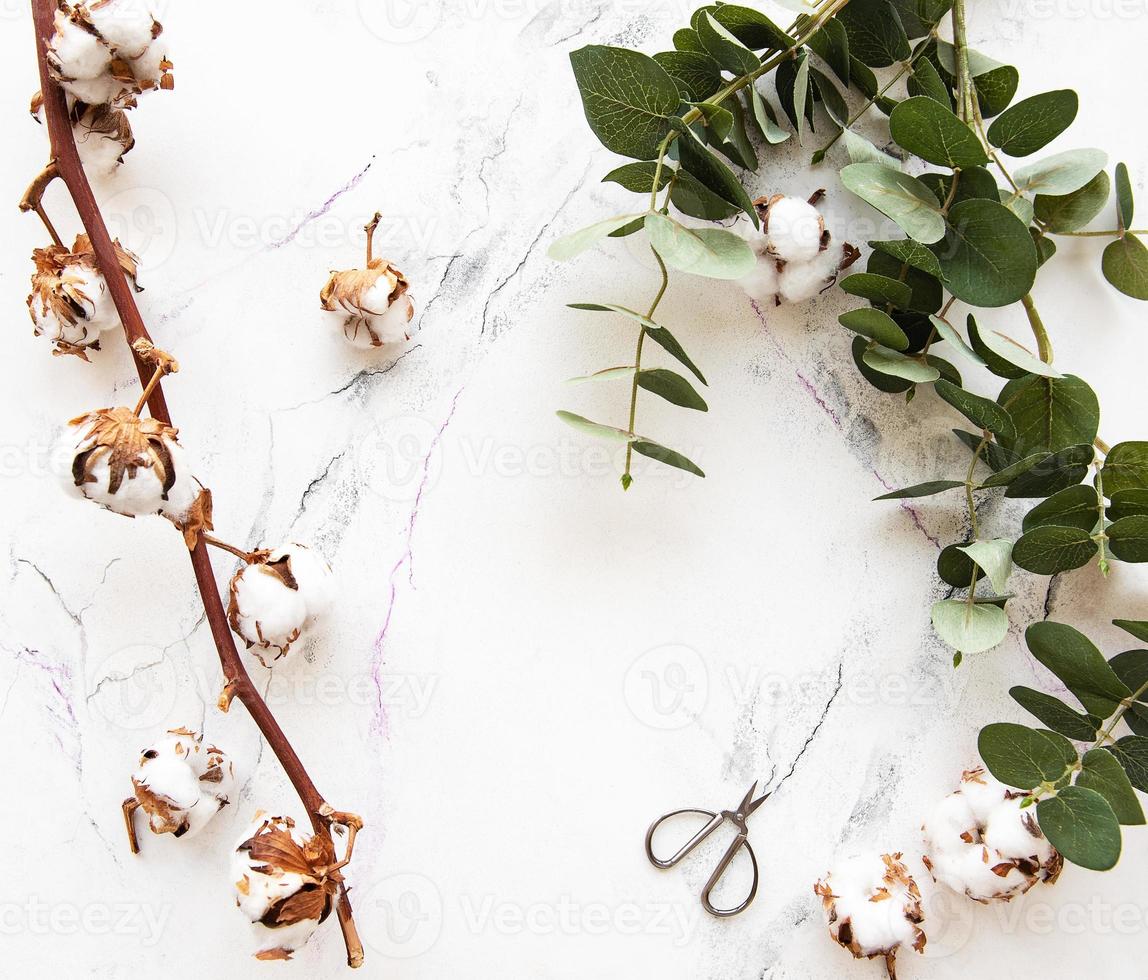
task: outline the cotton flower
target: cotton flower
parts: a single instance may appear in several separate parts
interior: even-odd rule
[[[211,528],[211,495],[192,474],[189,458],[177,439],[178,430],[153,418],[142,418],[125,406],[95,410],[70,421],[77,431],[72,448],[71,478],[75,489],[83,496],[116,513],[133,517],[154,514],[164,515],[182,530],[189,547],[194,547],[199,530]]]
[[[72,250],[56,245],[34,250],[32,256],[35,269],[31,279],[32,291],[26,299],[35,334],[53,342],[55,354],[75,354],[87,360],[86,350],[98,349],[100,333],[120,327],[120,320],[105,279],[100,272],[88,237],[82,234],[77,236]],[[115,242],[115,248],[123,271],[135,285],[138,258]]]
[[[297,829],[290,818],[259,813],[232,855],[231,870],[237,905],[252,924],[258,946],[255,957],[262,960],[287,959],[305,944],[316,928],[331,913],[342,877],[330,841],[318,835],[310,836]]]
[[[1054,883],[1064,863],[1062,858],[1040,831],[1034,807],[1021,808],[1025,793],[1010,789],[978,768],[964,773],[959,789],[940,802],[922,828],[925,837],[927,853],[923,859],[936,881],[983,904],[996,900],[1008,901],[1025,892],[1039,881]]]
[[[85,170],[90,176],[109,177],[123,161],[124,155],[131,150],[135,142],[127,115],[122,109],[109,105],[88,105],[77,102],[71,106],[71,116],[76,147]]]
[[[381,216],[377,213],[367,227],[367,255],[366,268],[332,272],[320,295],[321,308],[337,317],[345,337],[357,347],[367,348],[406,342],[416,330],[411,324],[414,314],[414,307],[406,277],[387,260],[372,257],[373,235]]]
[[[139,765],[132,777],[134,796],[125,801],[125,811],[130,822],[130,812],[138,807],[145,811],[151,831],[156,834],[170,833],[177,837],[191,837],[198,833],[220,809],[230,803],[235,791],[234,765],[224,752],[216,747],[203,745],[202,735],[185,728],[171,730],[141,754]],[[137,849],[132,831],[133,850]]]
[[[740,280],[742,287],[751,298],[759,302],[777,305],[802,302],[815,296],[833,283],[840,272],[855,261],[860,254],[851,244],[836,242],[825,226],[824,218],[815,206],[823,193],[819,190],[807,201],[781,195],[758,199],[755,203],[761,222],[761,234],[753,234],[750,243],[758,257],[755,269]]]
[[[923,920],[919,888],[902,862],[900,853],[882,854],[868,852],[849,856],[842,860],[814,886],[814,891],[821,899],[832,939],[858,958],[884,957],[890,977],[895,976],[895,955],[903,946],[922,952],[927,938],[920,925]]]
[[[228,614],[231,627],[255,652],[261,663],[268,665],[261,651],[267,651],[273,660],[284,656],[305,627],[314,623],[331,605],[334,597],[330,568],[315,551],[297,543],[289,543],[274,549],[257,551],[250,556],[251,561],[238,571],[231,581]]]
[[[166,39],[162,35],[163,29],[144,0],[86,0],[75,4],[61,2],[55,14],[52,35],[48,43],[47,61],[51,73],[69,95],[88,105],[101,105],[131,99],[134,95],[153,89],[171,89],[173,83]]]

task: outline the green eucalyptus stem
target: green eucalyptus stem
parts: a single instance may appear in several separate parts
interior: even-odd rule
[[[967,123],[974,119],[974,89],[969,66],[967,32],[965,19],[964,0],[955,0],[951,14],[958,73],[959,115]]]
[[[1122,700],[1119,709],[1109,720],[1106,726],[1098,735],[1092,748],[1098,748],[1111,738],[1112,733],[1117,725],[1124,715],[1141,696],[1148,692],[1148,679],[1128,697]]]
[[[1063,231],[1059,232],[1053,231],[1048,231],[1047,233],[1059,236],[1082,237],[1116,237],[1120,238],[1127,234],[1148,235],[1148,230],[1142,229],[1128,229],[1122,230],[1113,230]]]
[[[979,529],[975,501],[973,495],[973,478],[976,464],[990,439],[989,433],[983,433],[981,441],[974,452],[967,471],[965,484],[966,500],[970,520],[972,537],[975,542],[979,537]],[[975,586],[976,574],[975,569],[973,582]],[[972,592],[972,586],[970,586],[970,596]]]
[[[1098,566],[1102,576],[1107,577],[1109,573],[1109,563],[1107,555],[1107,546],[1108,538],[1104,524],[1106,515],[1105,498],[1103,487],[1103,465],[1097,461],[1096,468],[1095,490],[1097,499],[1098,523],[1099,530],[1092,538],[1098,546],[1099,551]]]
[[[823,154],[829,150],[840,138],[845,129],[849,129],[874,106],[877,101],[884,96],[889,89],[907,73],[911,71],[913,65],[922,56],[928,45],[929,41],[937,38],[937,31],[935,27],[930,33],[927,38],[919,43],[918,47],[906,61],[901,62],[898,71],[854,112],[846,121],[845,126],[837,131],[817,152]]]
[[[834,16],[848,4],[849,0],[831,0],[824,9],[814,15],[807,29],[797,37],[793,45],[763,62],[752,71],[734,79],[706,102],[718,106],[727,98],[749,85],[764,74],[780,65],[784,61],[794,59],[801,48]],[[681,135],[681,131],[672,128],[659,145],[651,201],[651,211],[656,210],[656,197],[665,155],[674,139]],[[681,120],[687,127],[701,118],[701,110],[695,106],[682,116]]]
[[[634,436],[641,361],[646,330],[644,324],[639,330],[634,363],[634,375],[632,380],[629,418],[627,430],[631,437]],[[667,289],[669,280],[668,271],[664,261],[656,249],[651,247],[661,273],[661,283],[646,315],[647,320],[651,320]],[[621,481],[624,490],[628,490],[633,480],[631,473],[632,453],[632,441],[627,444],[624,472]]]
[[[1033,300],[1031,294],[1025,294],[1021,300],[1038,346],[1038,355],[1041,361],[1047,364],[1051,364],[1053,359],[1052,345],[1046,329]]]

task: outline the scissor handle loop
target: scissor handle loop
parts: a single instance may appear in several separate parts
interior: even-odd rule
[[[747,838],[739,833],[737,838],[731,843],[703,889],[701,897],[703,908],[709,913],[718,917],[727,917],[736,915],[745,910],[755,898],[759,879],[758,866],[754,852]],[[751,887],[747,896],[738,906],[728,909],[720,909],[713,906],[710,900],[710,894],[727,869],[741,846],[749,853],[753,871]]]
[[[661,869],[667,869],[674,866],[703,841],[724,822],[724,815],[718,812],[694,808],[684,808],[666,814],[654,821],[648,829],[645,840],[645,849],[648,858],[653,865]],[[666,821],[683,814],[701,814],[711,819],[669,859],[659,859],[653,852],[653,837],[659,826]]]

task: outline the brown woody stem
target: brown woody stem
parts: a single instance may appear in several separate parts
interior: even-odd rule
[[[381,213],[376,212],[370,222],[364,228],[367,236],[366,249],[366,260],[368,267],[373,259],[373,237],[381,218]]]
[[[219,539],[205,532],[201,536],[201,540],[206,544],[232,554],[250,565],[255,560],[252,554]]]
[[[133,854],[139,854],[139,847],[134,822],[134,815],[135,811],[140,805],[138,800],[135,796],[125,799],[122,805],[124,820],[130,848]]]
[[[56,9],[56,0],[31,0],[36,38],[36,54],[55,174],[64,181],[92,246],[97,261],[122,322],[129,345],[150,338],[116,254],[115,248],[88,182],[75,145],[65,94],[48,70],[46,55]],[[331,807],[326,803],[248,674],[235,645],[206,547],[197,546],[189,552],[195,576],[224,674],[234,697],[243,703],[282,766],[309,815],[315,834],[331,841]],[[355,968],[363,963],[363,947],[356,930],[346,888],[340,883],[337,913],[347,951],[348,964]],[[148,389],[146,403],[153,418],[170,425],[171,420],[161,383],[149,384],[153,366],[133,347],[133,355],[141,383]],[[135,811],[124,802],[125,819]],[[129,830],[130,841],[134,844],[134,828]]]

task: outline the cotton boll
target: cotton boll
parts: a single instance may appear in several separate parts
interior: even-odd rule
[[[754,201],[761,223],[761,234],[749,233],[749,242],[759,257],[753,272],[739,281],[750,298],[760,303],[797,303],[812,299],[834,282],[839,272],[854,262],[859,254],[853,246],[835,241],[814,204],[822,196],[820,191],[809,201],[779,195]]]
[[[773,303],[779,291],[779,278],[776,259],[768,254],[759,258],[752,272],[738,281],[749,297],[760,303]]]
[[[84,106],[77,104],[71,108],[75,143],[82,163],[89,176],[104,177],[110,176],[120,164],[124,155],[135,145],[132,131],[125,111],[108,105]]]
[[[75,492],[109,510],[130,517],[161,514],[182,530],[188,548],[194,547],[201,531],[211,529],[211,495],[192,474],[189,459],[177,440],[177,430],[153,418],[141,418],[125,406],[98,410],[75,418],[68,424],[75,429],[71,446],[70,483]]]
[[[62,82],[98,79],[108,72],[112,56],[109,48],[100,38],[71,19],[64,11],[58,10],[54,18],[54,32],[48,47],[48,61],[56,77]]]
[[[231,860],[231,873],[236,895],[236,904],[252,925],[257,948],[254,955],[259,959],[287,959],[305,944],[317,927],[330,914],[341,876],[330,868],[336,863],[330,844],[318,836],[309,836],[298,830],[290,818],[258,815],[234,851]]]
[[[305,627],[313,624],[333,603],[334,590],[329,566],[316,552],[304,545],[289,543],[276,548],[254,552],[249,562],[232,578],[228,614],[232,628],[256,654],[261,663],[268,665],[261,651],[273,652],[272,660],[284,656]]]
[[[321,309],[337,316],[345,337],[357,347],[367,348],[406,342],[415,331],[410,324],[415,312],[406,277],[386,260],[375,259],[368,262],[367,269],[333,272],[320,294]]]
[[[813,298],[826,289],[834,280],[842,259],[842,245],[835,243],[830,243],[825,250],[817,254],[812,260],[801,263],[790,262],[785,265],[778,277],[778,288],[783,301],[791,303],[801,302]]]
[[[184,728],[172,730],[142,753],[138,767],[132,777],[135,800],[147,815],[149,827],[156,834],[171,833],[176,837],[192,837],[205,827],[216,813],[230,802],[235,792],[235,766],[223,751],[214,746],[204,746],[200,734]]]
[[[763,234],[767,235],[771,251],[779,258],[788,263],[808,262],[817,256],[822,246],[822,236],[825,229],[824,220],[819,211],[812,204],[793,197],[777,196],[768,202],[762,217]]]
[[[81,5],[86,19],[110,47],[114,49],[119,57],[130,60],[143,54],[153,42],[153,33],[157,27],[148,5],[140,0],[98,0]]]
[[[1061,856],[1040,831],[1034,807],[1021,808],[1024,794],[1006,787],[980,769],[965,772],[959,789],[939,803],[923,826],[927,852],[923,859],[935,881],[982,904],[997,900],[1007,901],[1028,890],[1039,881],[1054,883],[1063,864]]]
[[[901,855],[870,852],[849,856],[838,862],[814,888],[815,893],[821,898],[831,937],[858,958],[884,956],[893,976],[893,961],[899,949],[908,947],[920,952],[927,940],[920,924],[923,920],[919,889],[900,859]]]

